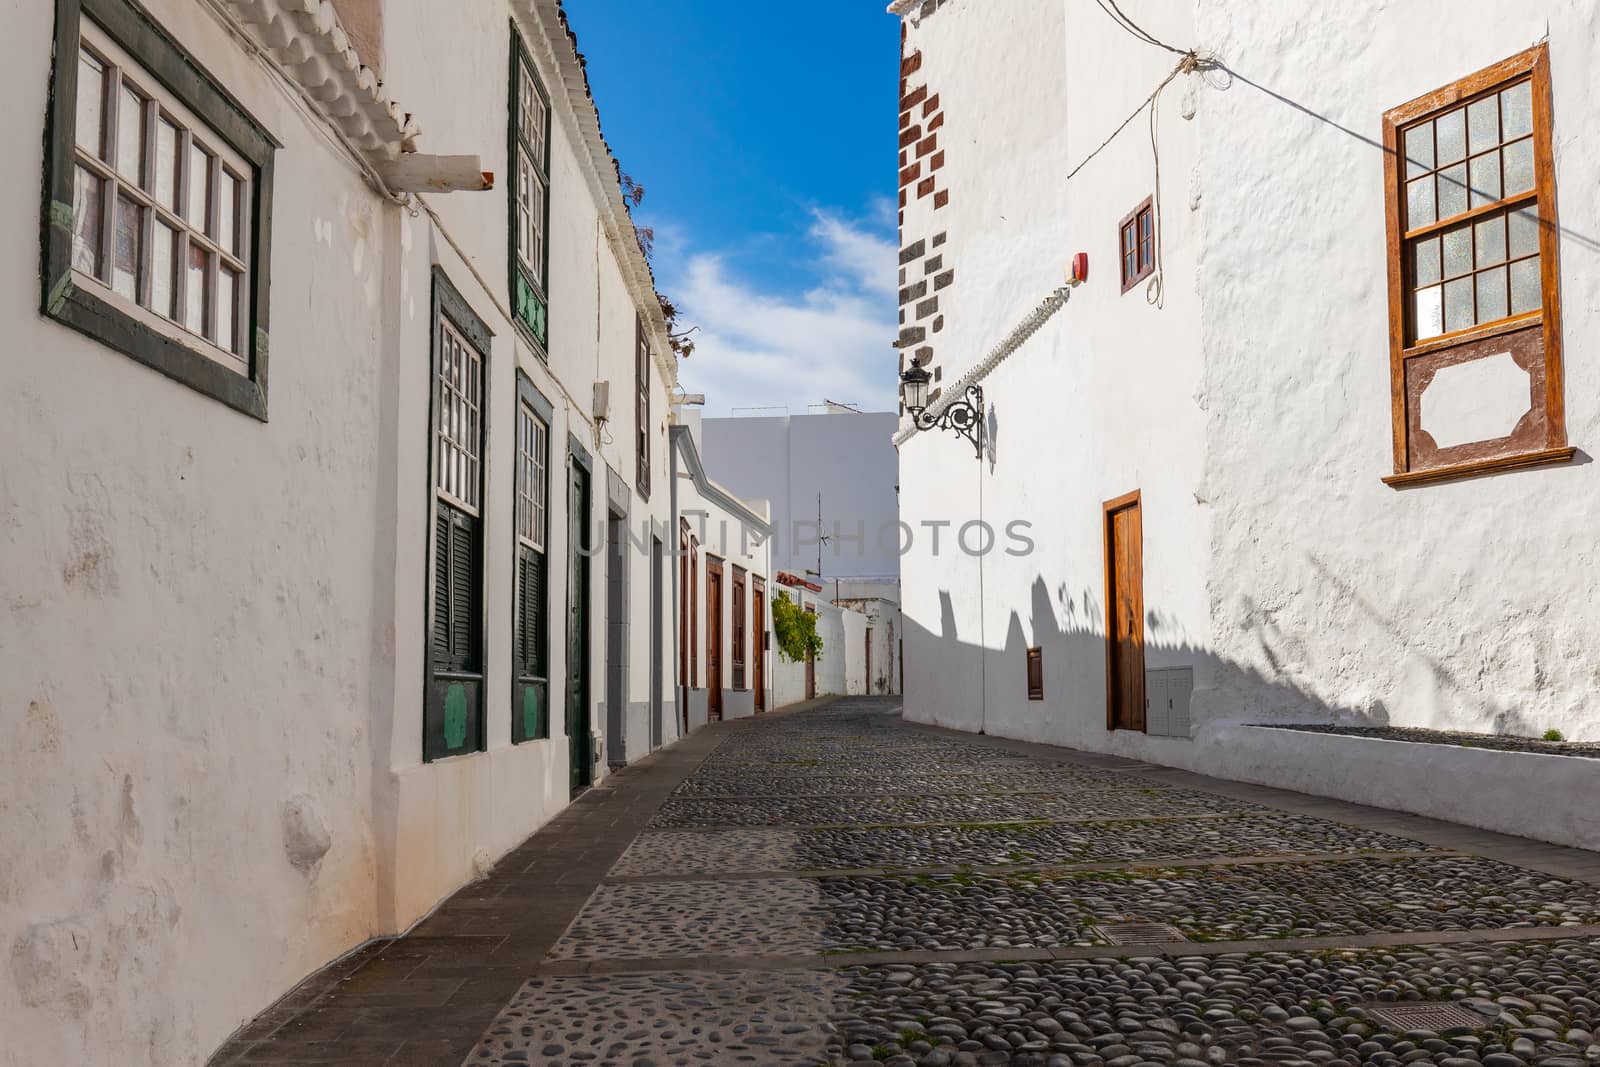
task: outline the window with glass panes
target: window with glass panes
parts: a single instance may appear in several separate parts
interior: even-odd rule
[[[429,644],[430,675],[424,701],[424,759],[431,760],[481,749],[483,744],[484,618],[484,499],[482,459],[486,437],[486,370],[491,334],[440,270],[434,274],[433,386],[430,481],[433,489],[433,539]]]
[[[542,353],[548,342],[547,287],[548,252],[546,239],[548,216],[550,108],[547,96],[517,32],[512,28],[512,83],[510,96],[511,226],[512,230],[510,286],[515,320],[537,341]]]
[[[124,0],[83,0],[67,6],[58,30],[49,181],[52,193],[46,234],[45,313],[236,407],[265,418],[265,351],[256,338],[265,335],[264,278],[266,188],[270,188],[272,142],[144,13]],[[205,363],[221,365],[235,376],[219,375]]]
[[[438,382],[438,458],[437,487],[442,497],[474,515],[478,513],[481,496],[480,470],[482,437],[482,358],[449,321],[441,322],[441,364]]]
[[[1388,201],[1391,350],[1396,475],[1391,484],[1571,458],[1564,434],[1557,274],[1554,268],[1557,228],[1553,181],[1549,63],[1546,47],[1539,46],[1395,109],[1384,115]],[[1442,373],[1462,381],[1456,367],[1489,358],[1524,372],[1484,374],[1482,380],[1510,383],[1500,406],[1510,413],[1483,441],[1464,441],[1429,426],[1425,396]]]
[[[111,290],[117,296],[214,345],[218,354],[241,363],[245,349],[242,335],[248,271],[245,246],[249,167],[183,107],[157,89],[157,83],[89,22],[84,24],[79,57],[73,214],[74,222],[72,262],[75,272]]]
[[[1137,283],[1150,275],[1154,269],[1154,223],[1153,198],[1149,198],[1119,223],[1119,246],[1121,257],[1122,292],[1126,292]]]
[[[546,546],[548,483],[548,421],[535,404],[546,406],[530,383],[519,377],[516,425],[515,490],[515,584],[513,713],[512,738],[514,743],[549,737],[547,649],[548,573]]]
[[[642,316],[636,316],[636,420],[636,487],[641,497],[648,499],[651,491],[651,442],[652,428],[650,395],[652,358],[648,338]]]

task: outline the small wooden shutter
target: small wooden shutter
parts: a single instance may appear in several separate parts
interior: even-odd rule
[[[481,590],[477,519],[440,501],[436,525],[436,546],[432,648],[437,668],[455,672],[471,672],[479,669],[479,629]]]
[[[1027,676],[1028,700],[1043,700],[1042,661],[1042,648],[1036,647],[1027,650]]]
[[[432,651],[435,662],[440,665],[448,661],[450,649],[450,598],[449,567],[451,539],[451,523],[447,508],[440,506],[436,517]]]
[[[522,676],[545,678],[544,652],[545,576],[544,555],[525,545],[518,548],[518,603],[516,643],[519,672]]]

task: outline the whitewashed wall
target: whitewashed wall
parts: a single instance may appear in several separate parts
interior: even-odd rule
[[[935,341],[947,385],[1056,286],[1073,251],[1090,253],[1091,277],[1057,316],[985,381],[990,448],[982,462],[953,434],[923,433],[901,446],[901,516],[918,534],[904,565],[906,715],[926,721],[1149,758],[1257,780],[1275,760],[1308,790],[1361,792],[1356,779],[1284,761],[1291,744],[1261,741],[1223,724],[1272,720],[1369,722],[1600,737],[1592,695],[1600,663],[1586,637],[1597,625],[1595,467],[1584,458],[1597,430],[1595,202],[1581,193],[1600,176],[1600,146],[1591,135],[1597,13],[1581,3],[1341,6],[1134,3],[1129,13],[1164,40],[1214,51],[1233,71],[1178,77],[1158,110],[1165,285],[1158,308],[1145,285],[1119,293],[1116,224],[1155,188],[1150,129],[1142,116],[1069,181],[1065,179],[1170,71],[1176,57],[1124,35],[1088,0],[1025,0],[1003,21],[972,0],[948,0],[907,26],[907,52],[922,50],[921,80],[942,97],[949,206],[910,197],[902,243],[940,231],[955,281],[942,295],[946,326]],[[1396,492],[1379,480],[1392,471],[1380,114],[1531,45],[1550,32],[1562,261],[1568,438],[1581,449],[1579,463]],[[1195,743],[1106,732],[1102,502],[1134,489],[1142,491],[1147,667],[1193,666]],[[1439,814],[1477,809],[1445,788],[1443,771],[1419,781],[1394,805]],[[948,547],[963,524],[980,518],[1000,533],[1000,548],[980,560]],[[1024,649],[1043,646],[1046,700],[1027,701]],[[1032,550],[1010,556],[1004,526],[1025,519]],[[937,556],[925,522],[948,521]]]
[[[199,4],[151,0],[150,14],[280,141],[273,208],[271,422],[250,420],[38,315],[38,181],[53,21],[50,5],[29,5],[8,23],[11,101],[0,126],[24,156],[0,174],[6,281],[0,304],[18,358],[0,361],[0,662],[0,709],[19,737],[0,772],[0,1016],[6,1058],[170,1066],[200,1063],[235,1029],[316,968],[373,936],[402,931],[568,803],[562,628],[551,626],[552,739],[512,747],[509,729],[513,403],[518,366],[554,404],[550,506],[551,620],[565,618],[565,452],[569,431],[596,455],[595,514],[603,517],[606,463],[633,481],[634,302],[615,249],[600,235],[594,187],[579,160],[571,119],[556,119],[552,166],[551,363],[526,350],[506,316],[506,188],[428,198],[461,251],[429,219],[380,200],[277,75],[266,73]],[[421,764],[432,272],[438,266],[494,333],[488,380],[486,753]],[[504,180],[510,7],[498,2],[438,17],[435,3],[390,0],[385,90],[419,113],[426,152],[480,154]],[[670,527],[666,382],[653,379],[653,496],[632,499],[632,517]],[[648,560],[634,565],[630,697],[649,695]],[[592,566],[591,694],[604,698],[605,559]],[[663,599],[666,741],[675,739],[670,595]],[[612,382],[613,419],[602,434],[587,416],[593,380]],[[326,833],[327,852],[302,871],[286,843]],[[559,94],[564,84],[542,59],[546,87]]]
[[[384,483],[385,406],[398,367],[383,326],[397,313],[383,268],[397,235],[352,166],[329,150],[325,137],[196,3],[154,0],[147,8],[279,141],[273,246],[271,422],[249,418],[39,314],[39,218],[42,136],[53,39],[53,4],[13,5],[8,14],[2,133],[12,155],[0,172],[0,311],[7,333],[0,383],[0,715],[13,736],[0,765],[0,1060],[167,1065],[199,1063],[233,1028],[321,962],[381,931],[374,891],[380,834],[370,818],[372,719],[386,704],[396,651],[374,608],[388,599],[380,533],[393,508]],[[285,849],[287,824],[327,831],[328,852],[302,873]]]
[[[678,438],[677,510],[699,542],[699,553],[693,565],[699,639],[693,647],[699,693],[694,695],[703,720],[705,692],[708,683],[707,659],[711,637],[707,596],[707,569],[710,556],[722,560],[721,620],[722,678],[722,712],[724,719],[748,717],[756,713],[754,689],[756,658],[765,655],[765,709],[773,708],[773,665],[777,652],[762,652],[760,637],[754,627],[755,578],[763,578],[769,598],[775,586],[770,558],[771,539],[767,530],[770,505],[766,500],[741,500],[748,510],[742,515],[723,501],[733,494],[713,481],[702,482],[691,474],[696,456],[704,469],[698,413],[689,410],[679,415],[685,430]],[[746,571],[744,618],[746,636],[745,687],[733,688],[733,575],[735,566]],[[673,559],[672,574],[679,574],[677,559]],[[770,605],[764,615],[770,629]],[[675,551],[678,543],[676,531],[671,543]]]

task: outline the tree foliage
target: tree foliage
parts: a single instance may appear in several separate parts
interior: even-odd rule
[[[823,653],[823,642],[816,629],[817,615],[805,611],[788,597],[787,592],[779,591],[772,599],[772,622],[774,639],[781,655],[788,662],[802,662],[810,655],[820,659]]]

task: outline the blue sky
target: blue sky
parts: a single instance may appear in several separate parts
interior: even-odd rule
[[[895,196],[899,20],[884,11],[884,0],[835,0],[823,8],[697,0],[566,0],[609,142],[623,169],[646,189],[637,220],[654,228],[657,286],[680,306],[688,323],[700,325],[696,352],[680,369],[686,390],[707,393],[707,414],[775,404],[797,414],[826,398],[884,411],[894,406],[896,385]]]

